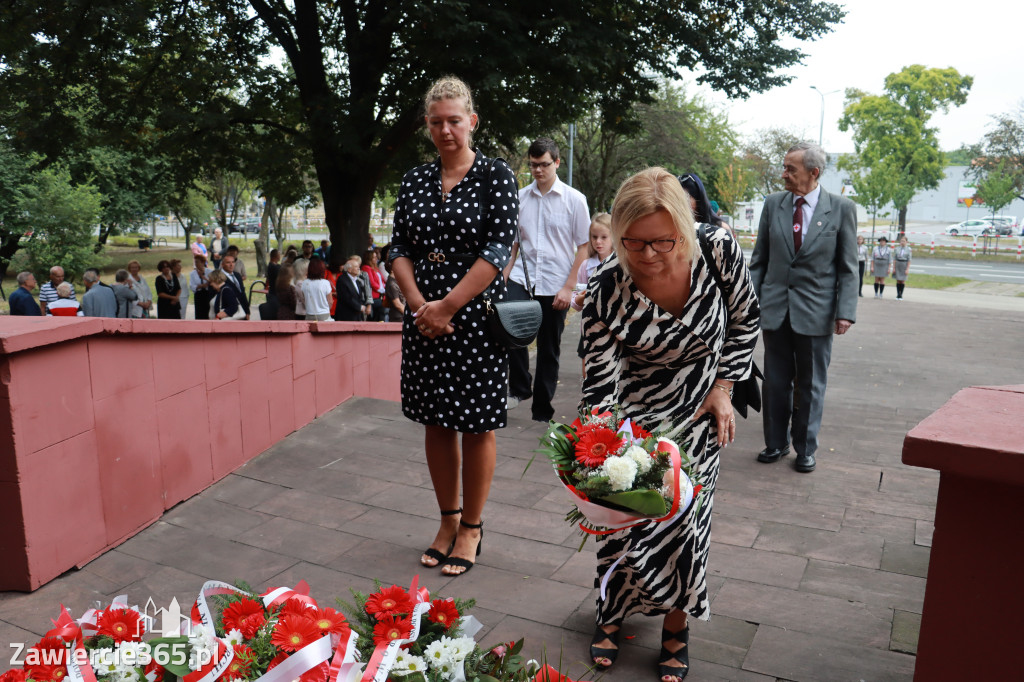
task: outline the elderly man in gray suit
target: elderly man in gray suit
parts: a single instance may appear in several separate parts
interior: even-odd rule
[[[814,470],[833,336],[845,334],[856,319],[858,285],[856,206],[849,200],[822,190],[818,182],[826,164],[826,155],[820,146],[802,141],[786,153],[782,176],[786,191],[773,194],[766,199],[749,268],[760,305],[764,348],[763,425],[766,448],[757,456],[759,462],[773,463],[790,452],[790,434],[797,454],[795,469],[805,474]]]

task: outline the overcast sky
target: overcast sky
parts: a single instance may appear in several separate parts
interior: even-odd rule
[[[842,112],[845,89],[853,87],[880,95],[886,76],[914,63],[937,68],[952,67],[975,78],[965,105],[933,117],[931,125],[938,128],[940,145],[946,152],[981,139],[994,114],[1008,112],[1024,99],[1024,4],[1017,0],[975,0],[967,2],[940,1],[923,3],[900,0],[849,0],[844,3],[848,16],[833,32],[813,43],[804,43],[805,63],[787,70],[794,77],[789,85],[740,101],[729,101],[722,95],[703,90],[708,100],[730,111],[730,119],[743,136],[771,126],[793,127],[811,140],[817,140],[823,100],[810,86],[816,86],[823,92],[839,91],[825,96],[823,145],[830,152],[853,152],[851,135],[839,131],[836,123]]]

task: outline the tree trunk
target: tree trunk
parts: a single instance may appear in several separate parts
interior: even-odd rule
[[[273,200],[269,197],[265,197],[264,207],[261,218],[259,237],[255,242],[257,259],[257,276],[264,277],[266,273],[269,238],[269,231],[271,219],[273,212]]]
[[[6,276],[9,266],[11,257],[12,258],[20,247],[21,233],[5,233],[0,241],[0,281]]]
[[[900,207],[898,215],[899,235],[901,236],[905,233],[906,229],[906,224],[907,206],[902,206],[904,207]]]
[[[100,223],[100,228],[96,244],[94,246],[94,253],[100,253],[107,242],[113,226],[109,224]]]
[[[322,182],[320,186],[328,188],[323,193],[324,209],[332,246],[330,260],[332,265],[340,265],[352,255],[361,255],[369,248],[370,238],[369,227],[374,186],[367,183],[362,179],[351,178],[348,182],[339,183],[335,182],[325,186]]]

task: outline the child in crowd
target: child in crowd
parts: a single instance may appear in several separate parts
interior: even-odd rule
[[[613,252],[613,246],[610,228],[611,224],[611,216],[607,213],[597,213],[593,216],[590,228],[589,251],[589,257],[578,269],[577,282],[571,304],[574,310],[578,311],[582,309],[585,298],[587,285],[591,277],[598,267]],[[583,359],[582,334],[578,350],[579,357]]]

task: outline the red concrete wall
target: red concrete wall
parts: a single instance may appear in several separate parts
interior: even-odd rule
[[[1019,645],[1024,598],[1020,585],[1021,566],[1024,562],[1024,442],[1020,423],[1024,410],[1024,385],[992,387],[973,387],[961,390],[952,399],[909,432],[905,440],[902,459],[905,464],[939,470],[940,481],[915,670],[914,682],[950,682],[962,680],[1021,680]],[[969,669],[952,663],[962,653],[970,659]],[[959,619],[957,614],[967,611],[966,617]]]
[[[31,590],[120,543],[159,518],[165,510],[212,484],[296,430],[354,395],[399,401],[400,325],[375,323],[231,322],[0,317],[0,519],[0,590]]]

